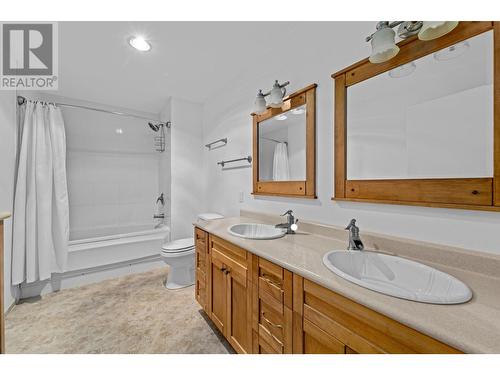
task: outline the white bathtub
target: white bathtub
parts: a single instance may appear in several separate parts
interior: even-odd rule
[[[136,226],[134,227],[121,227],[117,229],[93,231],[94,237],[86,238],[81,238],[86,236],[80,231],[76,237],[72,232],[72,238],[79,238],[69,242],[68,259],[68,272],[84,269],[99,267],[136,260],[159,255],[162,244],[169,241],[170,235],[170,229],[166,225],[155,229],[142,226]]]
[[[155,229],[150,226],[133,226],[128,227],[110,228],[81,232],[77,233],[82,237],[69,241],[67,272],[60,274],[53,274],[50,280],[21,285],[20,298],[28,298],[64,289],[83,285],[136,272],[142,272],[164,265],[160,258],[160,252],[162,244],[170,239],[170,228],[165,226]],[[83,238],[90,235],[94,237]],[[74,238],[74,232],[70,235]]]

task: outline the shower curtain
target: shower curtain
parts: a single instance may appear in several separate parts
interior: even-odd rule
[[[19,107],[18,118],[18,141],[13,220],[12,267],[12,284],[16,285],[25,282],[32,282],[49,279],[53,272],[63,272],[66,266],[69,235],[69,214],[66,175],[66,142],[64,124],[61,110],[52,104],[32,101],[27,101],[25,105]]]
[[[285,181],[290,179],[289,164],[288,155],[287,144],[283,142],[284,143],[277,143],[275,147],[273,163],[273,181]]]

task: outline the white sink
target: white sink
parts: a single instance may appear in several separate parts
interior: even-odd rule
[[[239,237],[249,239],[274,239],[282,237],[285,235],[285,230],[281,228],[276,228],[272,225],[252,223],[242,223],[233,225],[228,228],[228,232],[233,235]]]
[[[472,292],[463,282],[450,275],[423,264],[395,256],[387,255],[370,251],[353,251],[337,250],[326,253],[322,261],[331,271],[345,279],[361,286],[381,293],[400,298],[420,302],[438,304],[457,304],[469,301],[472,297]]]

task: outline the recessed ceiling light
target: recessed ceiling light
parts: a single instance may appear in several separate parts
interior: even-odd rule
[[[291,113],[293,113],[295,115],[299,115],[305,113],[305,109],[301,107],[293,109],[292,108]]]
[[[136,49],[142,52],[150,51],[151,47],[151,46],[149,42],[147,41],[142,37],[131,37],[129,40],[129,44]]]
[[[456,58],[460,56],[467,51],[470,46],[467,40],[462,42],[458,43],[449,47],[434,53],[434,58],[439,61],[443,61],[450,60]]]
[[[123,134],[123,129],[121,128],[116,128],[115,131],[115,133],[120,135]]]

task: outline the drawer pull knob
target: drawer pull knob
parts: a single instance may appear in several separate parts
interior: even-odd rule
[[[270,284],[275,286],[281,289],[282,287],[281,283],[276,282],[269,278],[267,274],[263,273],[261,276],[261,278]]]
[[[281,329],[283,329],[283,326],[280,324],[276,324],[271,321],[267,318],[266,319],[265,312],[262,312],[262,319],[268,324],[274,327]]]

